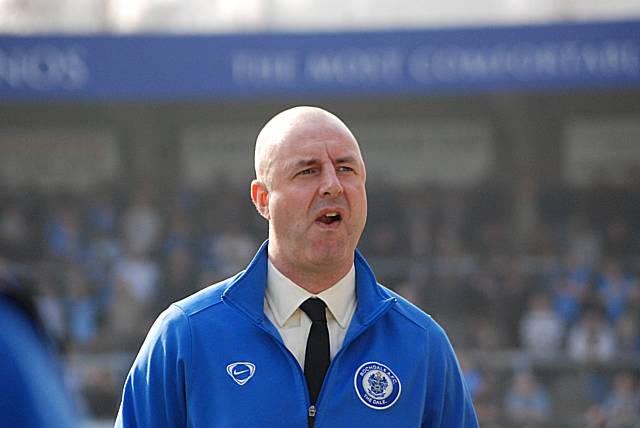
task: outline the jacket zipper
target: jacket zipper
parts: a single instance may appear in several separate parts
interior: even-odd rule
[[[316,408],[315,405],[312,404],[308,409],[308,426],[309,428],[313,428],[314,426],[316,412]]]

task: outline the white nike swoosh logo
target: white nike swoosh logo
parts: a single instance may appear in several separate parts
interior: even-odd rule
[[[241,374],[249,372],[249,370],[247,369],[245,370],[239,371],[235,371],[234,369],[233,374],[233,375],[237,375],[236,376]]]

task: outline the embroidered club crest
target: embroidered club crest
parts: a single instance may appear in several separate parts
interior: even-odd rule
[[[229,364],[226,368],[227,372],[232,379],[239,385],[243,385],[251,379],[255,372],[255,365],[251,363],[247,362],[237,362]]]
[[[376,410],[383,410],[389,408],[398,400],[401,390],[401,383],[397,376],[386,365],[376,362],[367,362],[359,367],[354,376],[354,386],[357,394],[361,401],[367,406]]]

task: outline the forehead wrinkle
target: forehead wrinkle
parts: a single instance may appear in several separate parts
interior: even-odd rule
[[[285,167],[285,168],[294,167],[301,167],[321,164],[323,162],[322,158],[319,158],[313,155],[307,156],[302,154],[297,156],[295,155],[291,158],[288,159],[283,162]],[[358,157],[353,154],[347,153],[338,156],[334,158],[330,153],[328,156],[332,164],[358,163]],[[318,144],[322,144],[319,141]]]

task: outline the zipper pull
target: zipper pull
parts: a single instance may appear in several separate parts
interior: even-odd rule
[[[308,409],[308,428],[314,428],[315,422],[316,409],[315,405],[310,405],[310,407]]]

